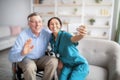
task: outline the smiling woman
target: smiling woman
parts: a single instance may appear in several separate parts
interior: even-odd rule
[[[83,24],[82,26],[78,28],[78,34],[74,36],[67,32],[61,30],[62,24],[62,20],[61,22],[60,18],[56,17],[53,17],[48,20],[48,26],[52,33],[52,36],[50,42],[51,47],[53,52],[60,55],[59,58],[63,64],[63,67],[61,71],[59,76],[59,80],[85,80],[85,79],[89,72],[89,68],[87,60],[80,54],[79,53],[78,49],[76,48],[78,45],[78,41],[82,39],[85,36],[86,32],[86,28]]]

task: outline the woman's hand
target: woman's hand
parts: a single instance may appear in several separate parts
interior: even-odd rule
[[[86,26],[82,25],[78,28],[77,29],[78,32],[77,35],[73,36],[71,39],[72,42],[77,42],[84,37],[87,33],[87,31]]]
[[[82,25],[78,28],[77,27],[78,35],[81,35],[79,36],[84,37],[87,33],[86,26]]]
[[[64,65],[63,65],[62,61],[58,60],[58,64],[57,71],[58,75],[60,75],[62,69]]]

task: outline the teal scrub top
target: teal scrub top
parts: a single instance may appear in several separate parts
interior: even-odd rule
[[[71,40],[72,35],[67,32],[61,31],[59,31],[58,34],[57,39],[56,37],[56,41],[53,34],[52,37],[50,41],[52,49],[53,52],[60,55],[60,57],[59,57],[61,61],[62,61],[64,65],[70,67],[68,66],[72,67],[76,66],[80,64],[84,64],[84,63],[88,64],[86,59],[81,55],[76,47],[78,45],[78,41],[77,43],[73,43]]]

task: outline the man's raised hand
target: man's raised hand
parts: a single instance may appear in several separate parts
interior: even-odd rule
[[[31,45],[32,43],[32,39],[31,38],[29,39],[25,42],[22,52],[22,55],[26,55],[31,52],[34,47],[35,46]]]

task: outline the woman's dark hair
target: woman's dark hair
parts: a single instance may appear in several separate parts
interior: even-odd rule
[[[62,28],[62,20],[61,22],[60,18],[56,17],[53,17],[49,19],[47,25],[49,29],[50,21],[53,19],[57,19],[59,22]]]

